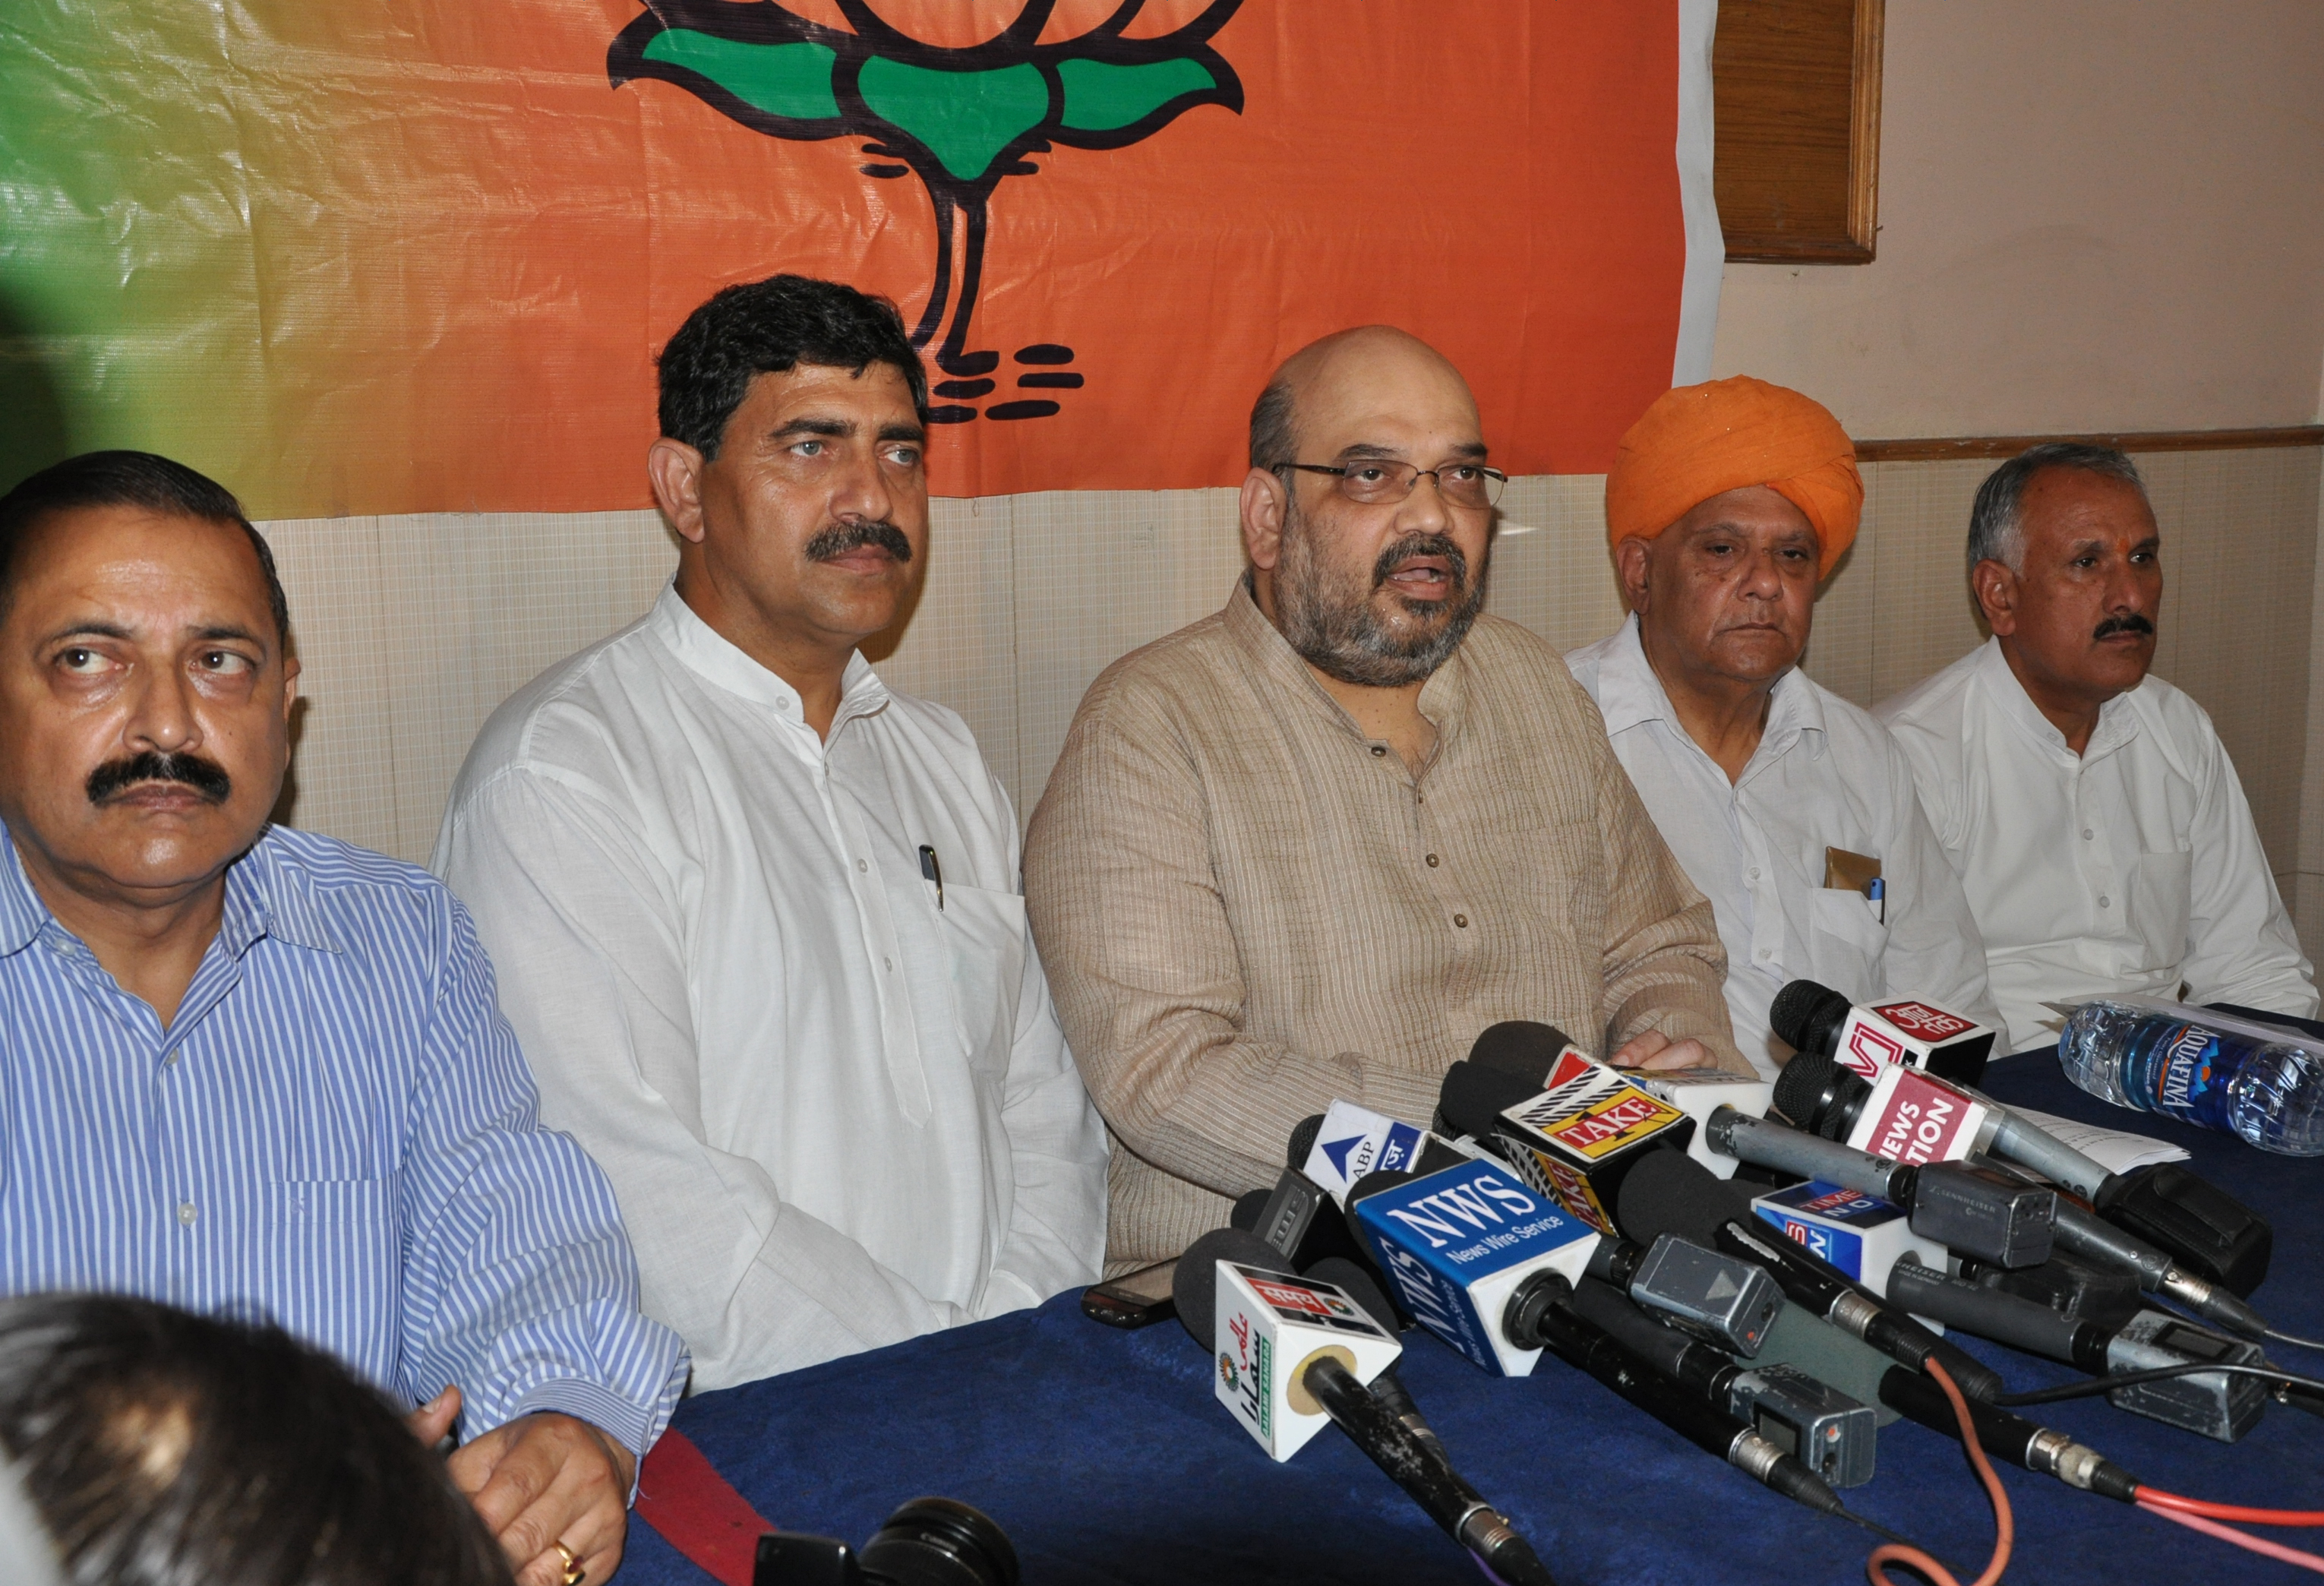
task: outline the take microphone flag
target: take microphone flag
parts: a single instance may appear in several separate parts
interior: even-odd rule
[[[1496,1131],[1520,1147],[1543,1187],[1575,1217],[1603,1234],[1618,1231],[1611,1207],[1622,1179],[1646,1156],[1665,1147],[1685,1148],[1698,1132],[1695,1121],[1678,1107],[1642,1089],[1624,1073],[1569,1050],[1562,1053],[1548,1072],[1542,1093],[1502,1111]]]

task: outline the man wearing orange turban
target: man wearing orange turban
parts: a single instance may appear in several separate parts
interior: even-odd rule
[[[1909,765],[1877,721],[1800,672],[1817,589],[1855,539],[1864,493],[1850,440],[1825,408],[1794,391],[1741,376],[1666,392],[1622,438],[1606,490],[1609,541],[1630,617],[1613,636],[1567,655],[1567,666],[1599,705],[1611,743],[1665,840],[1697,888],[1711,899],[1729,965],[1725,991],[1738,1047],[1770,1078],[1791,1051],[1769,1028],[1770,1001],[1789,980],[1811,978],[1865,1005],[1908,996],[1995,1026],[1983,951],[1960,885],[1922,814]]]

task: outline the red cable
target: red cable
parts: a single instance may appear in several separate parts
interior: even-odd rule
[[[1997,1537],[1991,1561],[1971,1586],[1995,1586],[2006,1569],[2014,1544],[2014,1517],[2006,1495],[1978,1443],[1971,1416],[1960,1390],[1940,1362],[1932,1359],[1926,1362],[1926,1369],[1946,1396],[1957,1417],[1963,1445],[1992,1505],[1996,1516]],[[1867,1575],[1871,1586],[1898,1586],[1883,1570],[1886,1563],[1899,1563],[1925,1576],[1937,1586],[1960,1586],[1957,1581],[1938,1561],[1922,1550],[1906,1545],[1886,1544],[1872,1551],[1867,1561]]]
[[[2160,1508],[2225,1521],[2292,1527],[2307,1526],[2324,1526],[2324,1511],[2275,1509],[2243,1507],[2200,1500],[2141,1485],[2134,1489],[2134,1501]]]
[[[2149,1500],[2142,1500],[2139,1506],[2150,1513],[2264,1556],[2267,1556],[2316,1572],[2324,1573],[2324,1557],[2284,1546],[2194,1514],[2181,1512]]]

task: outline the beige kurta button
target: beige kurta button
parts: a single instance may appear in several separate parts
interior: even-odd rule
[[[1467,928],[1469,922],[1466,916],[1462,914],[1456,914],[1453,917],[1453,922],[1458,928]]]

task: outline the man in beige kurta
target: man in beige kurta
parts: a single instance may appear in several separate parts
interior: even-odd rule
[[[1404,333],[1375,327],[1330,337],[1289,360],[1258,403],[1240,512],[1250,570],[1222,612],[1121,659],[1084,697],[1028,836],[1025,880],[1033,927],[1070,1045],[1113,1136],[1108,1270],[1167,1259],[1227,1217],[1231,1197],[1276,1180],[1291,1129],[1337,1096],[1407,1120],[1430,1117],[1444,1070],[1497,1020],[1538,1019],[1621,1064],[1749,1069],[1732,1045],[1722,991],[1726,961],[1709,907],[1666,850],[1555,648],[1517,624],[1480,614],[1498,488],[1466,383],[1441,356]]]

